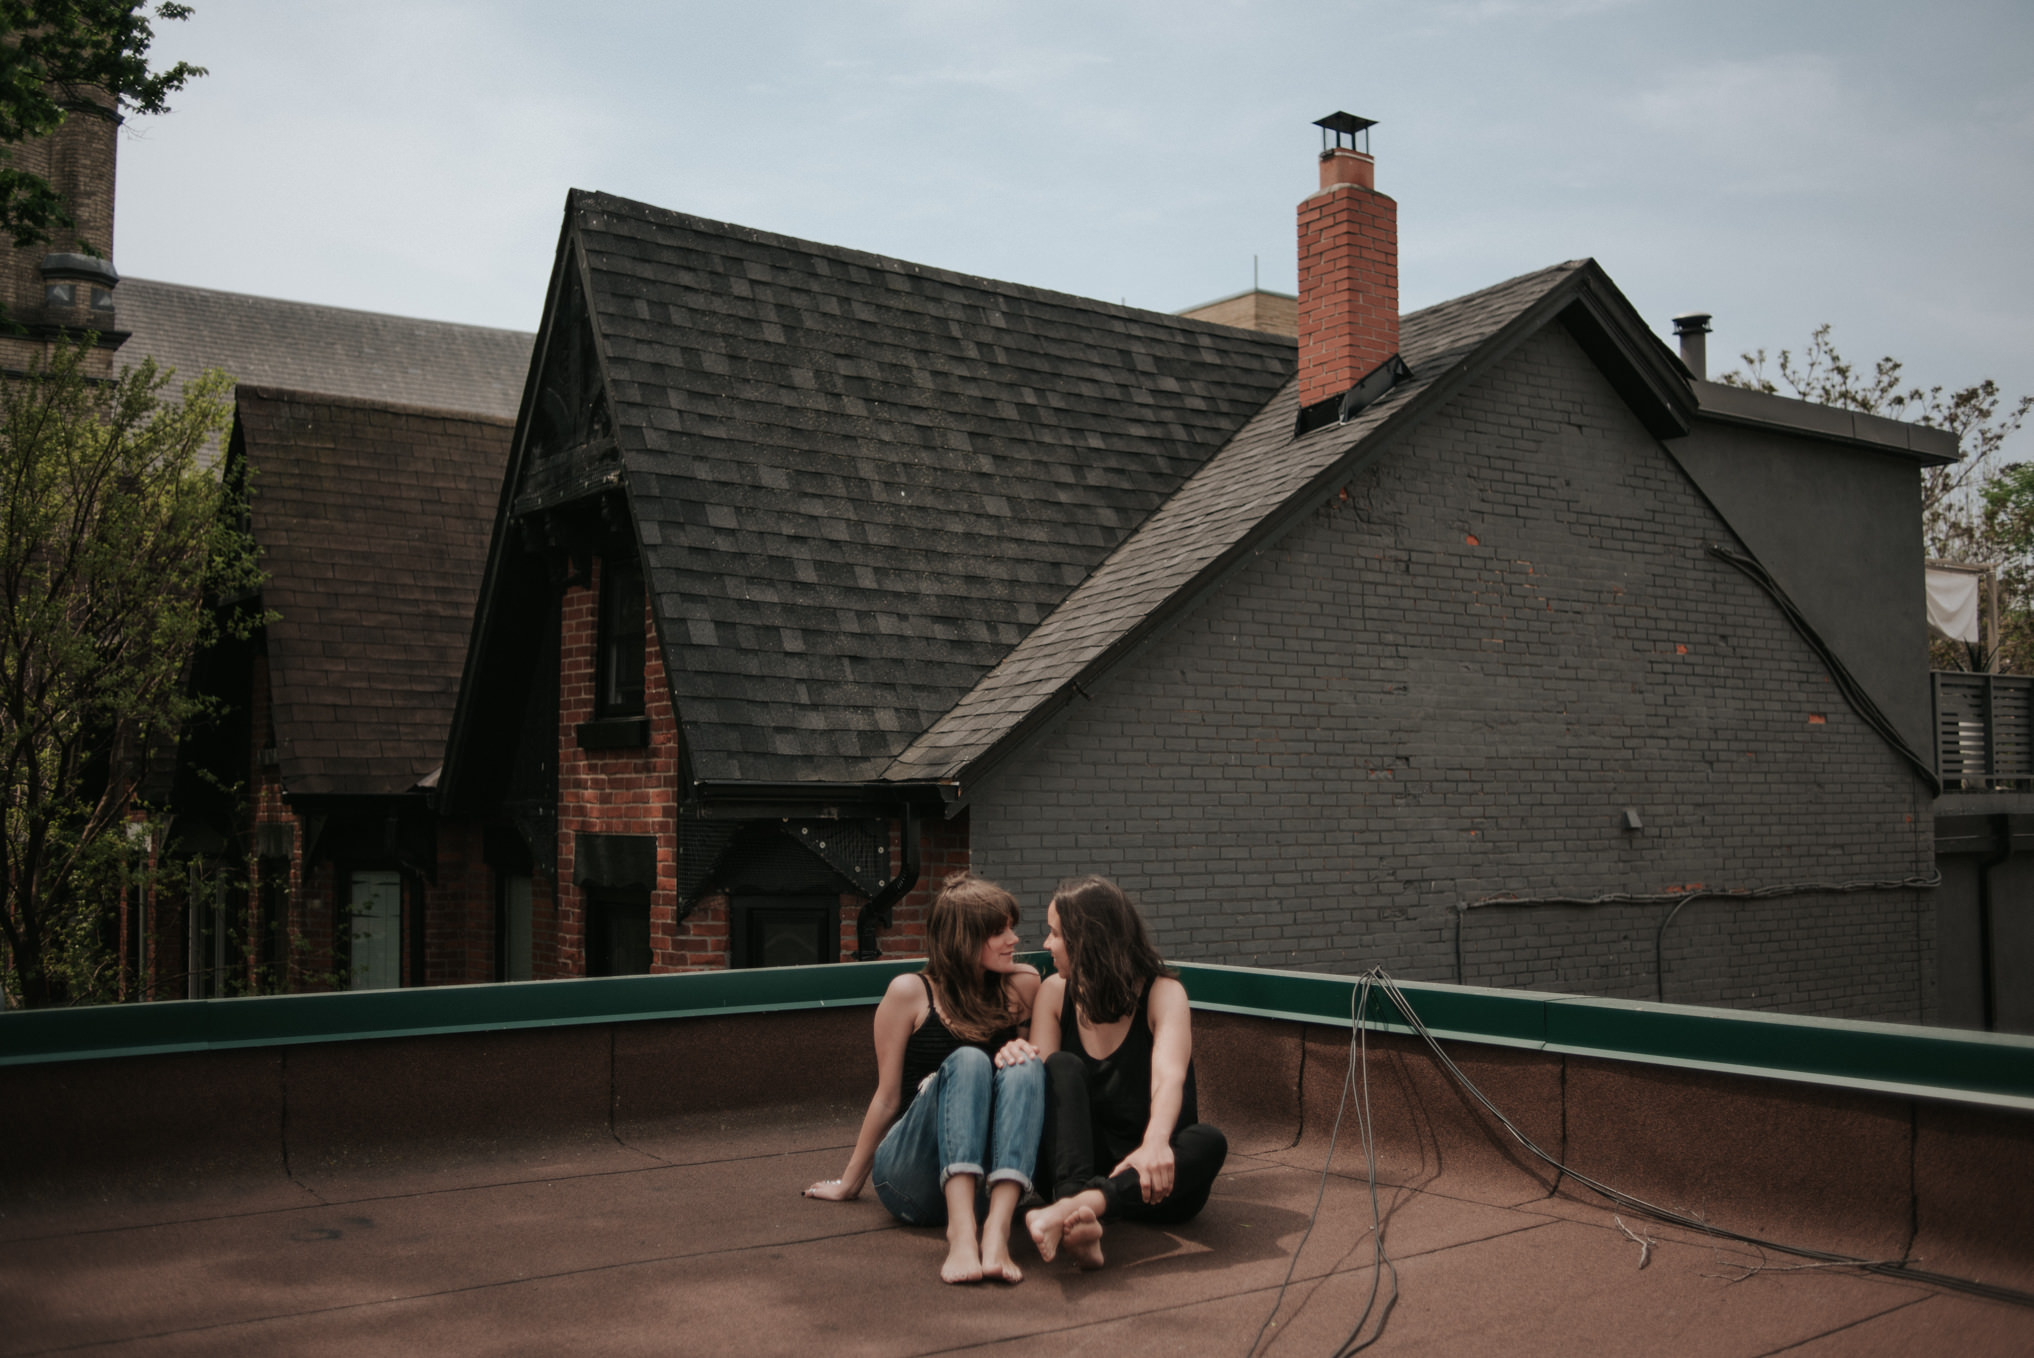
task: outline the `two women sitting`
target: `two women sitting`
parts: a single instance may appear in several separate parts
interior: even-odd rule
[[[1043,1165],[1042,1205],[1026,1214],[1026,1226],[1044,1260],[1064,1250],[1082,1269],[1102,1266],[1104,1222],[1116,1218],[1162,1223],[1187,1221],[1203,1207],[1227,1152],[1222,1132],[1198,1121],[1186,990],[1164,967],[1135,908],[1115,884],[1095,876],[1063,882],[1047,908],[1047,946],[1056,970],[1042,985],[1036,969],[1016,959],[1019,906],[1010,892],[963,873],[946,880],[930,912],[926,968],[893,979],[874,1016],[878,1084],[843,1176],[811,1185],[806,1195],[836,1201],[852,1199],[869,1180],[890,1214],[911,1225],[945,1225],[949,1249],[940,1274],[945,1282],[1022,1281],[1008,1246],[1016,1209]]]

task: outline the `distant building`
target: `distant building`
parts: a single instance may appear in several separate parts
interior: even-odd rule
[[[1918,483],[1922,467],[1955,457],[1948,436],[1706,384],[1657,340],[1593,262],[1568,262],[1400,319],[1395,212],[1364,153],[1325,154],[1321,192],[1301,205],[1297,338],[1144,312],[732,227],[597,194],[572,195],[498,515],[440,797],[499,857],[462,906],[532,944],[532,975],[620,972],[910,952],[935,858],[1004,879],[1035,907],[1063,873],[1107,871],[1137,892],[1173,957],[1337,969],[1381,961],[1410,976],[1920,1021],[1938,1014]]]
[[[197,659],[193,682],[227,705],[220,719],[188,730],[179,758],[160,757],[144,795],[171,810],[166,850],[209,868],[124,905],[114,932],[138,993],[176,997],[308,984],[421,981],[423,972],[387,918],[408,918],[435,871],[434,822],[421,780],[440,762],[496,490],[527,370],[532,336],[522,332],[409,318],[120,276],[112,259],[117,120],[81,109],[48,138],[13,148],[17,165],[50,177],[77,223],[71,237],[25,251],[0,240],[0,299],[15,329],[0,336],[0,366],[19,373],[56,340],[95,332],[94,374],[107,377],[148,357],[170,373],[167,397],[212,367],[236,379],[236,474],[253,468],[252,522],[271,578],[260,599],[237,602],[280,615],[251,644],[225,643]],[[349,893],[364,893],[376,914],[348,920]]]
[[[154,917],[155,976],[176,992],[433,983],[822,961],[916,952],[930,890],[964,865],[1005,880],[1035,909],[1061,874],[1103,870],[1132,887],[1174,957],[1342,970],[1380,960],[1407,976],[1927,1022],[1973,1010],[2007,881],[1994,802],[1935,801],[1939,745],[1924,658],[1918,475],[1956,450],[1940,433],[1717,386],[1658,341],[1596,264],[1572,260],[1400,318],[1395,207],[1353,147],[1323,154],[1321,191],[1300,205],[1300,295],[1250,291],[1171,317],[767,234],[590,193],[570,196],[539,337],[127,279],[111,272],[110,135],[73,120],[103,156],[105,262],[7,258],[15,358],[99,315],[108,366],[144,352],[180,371],[219,364],[243,380],[228,468],[250,468],[275,620],[252,648],[219,648],[198,669],[232,715],[187,737],[174,793],[177,846],[248,867],[242,887]],[[1954,812],[1950,884],[1937,890],[1935,816]]]

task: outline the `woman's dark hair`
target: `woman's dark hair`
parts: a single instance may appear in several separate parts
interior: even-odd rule
[[[927,961],[923,970],[932,987],[946,1028],[964,1041],[983,1041],[1015,1022],[1008,989],[1010,975],[985,971],[979,963],[985,943],[1018,923],[1020,915],[1016,898],[1002,887],[963,871],[946,877],[934,902],[927,923]]]
[[[1152,942],[1143,917],[1121,889],[1106,878],[1091,875],[1062,881],[1052,899],[1068,963],[1067,984],[1079,1010],[1092,1025],[1112,1022],[1133,1011],[1149,980],[1170,974]]]

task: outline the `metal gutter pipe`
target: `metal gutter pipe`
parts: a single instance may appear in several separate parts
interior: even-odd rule
[[[907,802],[901,808],[900,844],[902,857],[899,872],[888,885],[868,900],[858,913],[856,923],[857,946],[854,956],[856,961],[875,961],[881,957],[877,929],[890,927],[892,920],[891,907],[915,887],[921,870],[919,817],[916,806]]]

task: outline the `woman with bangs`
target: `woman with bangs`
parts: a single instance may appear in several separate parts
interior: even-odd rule
[[[1061,882],[1047,910],[1047,945],[1056,969],[1039,992],[1030,1039],[1045,1061],[1051,1110],[1043,1155],[1052,1202],[1027,1214],[1025,1223],[1044,1260],[1051,1261],[1062,1248],[1083,1270],[1102,1267],[1103,1220],[1116,1217],[1159,1224],[1184,1223],[1204,1207],[1227,1152],[1222,1132],[1198,1120],[1189,1006],[1185,987],[1164,967],[1141,916],[1121,889],[1105,878],[1090,876]]]
[[[946,878],[929,914],[925,968],[893,978],[873,1020],[879,1082],[843,1176],[807,1187],[809,1197],[840,1202],[854,1198],[872,1177],[877,1196],[894,1217],[910,1225],[945,1225],[949,1251],[940,1273],[944,1282],[1021,1281],[1024,1275],[1008,1254],[1016,1203],[1030,1188],[1044,1117],[1045,1077],[1035,1049],[1019,1036],[1041,983],[1035,967],[1016,961],[1018,904],[1009,891],[964,872]]]

